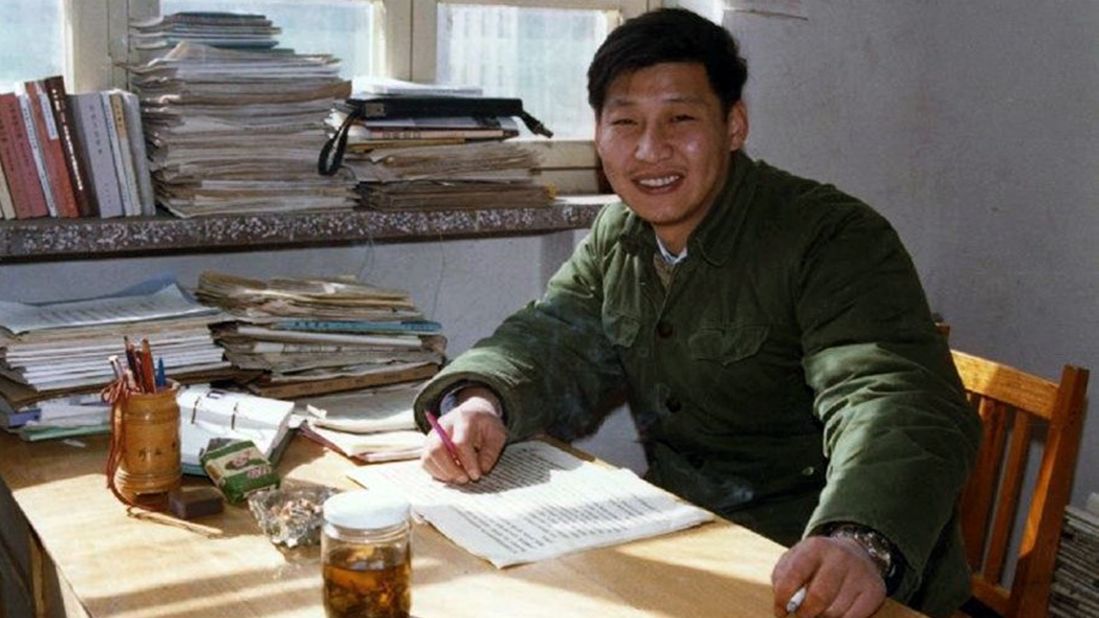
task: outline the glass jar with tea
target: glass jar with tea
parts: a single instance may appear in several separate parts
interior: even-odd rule
[[[367,617],[374,618],[408,618],[411,607],[411,563],[409,503],[399,496],[373,490],[357,490],[338,494],[327,499],[323,505],[324,522],[321,540],[324,604],[327,616],[331,618]]]

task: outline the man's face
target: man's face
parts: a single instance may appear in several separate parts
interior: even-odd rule
[[[740,101],[725,115],[717,95],[711,89],[704,66],[697,63],[662,63],[618,76],[609,86],[603,108],[597,120],[595,143],[608,179],[617,194],[641,218],[651,223],[660,239],[671,251],[680,252],[692,231],[704,217],[725,182],[731,153],[742,146],[747,132],[747,117]]]

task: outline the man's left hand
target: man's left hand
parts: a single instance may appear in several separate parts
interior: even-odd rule
[[[801,618],[865,618],[871,615],[885,602],[886,587],[878,567],[861,545],[852,539],[814,536],[804,539],[785,552],[772,571],[772,582],[774,593],[774,616],[779,617],[787,616],[786,608],[789,601],[800,587],[806,587],[805,597],[795,615]]]

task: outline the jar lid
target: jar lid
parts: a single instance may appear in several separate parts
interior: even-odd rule
[[[374,490],[355,490],[340,493],[328,498],[323,504],[323,513],[326,521],[339,527],[362,530],[386,528],[407,521],[410,509],[409,501],[393,493]]]

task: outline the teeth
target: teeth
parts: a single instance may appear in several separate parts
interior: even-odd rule
[[[644,186],[652,188],[657,188],[669,185],[678,179],[678,175],[671,175],[665,177],[639,180],[638,183]]]

